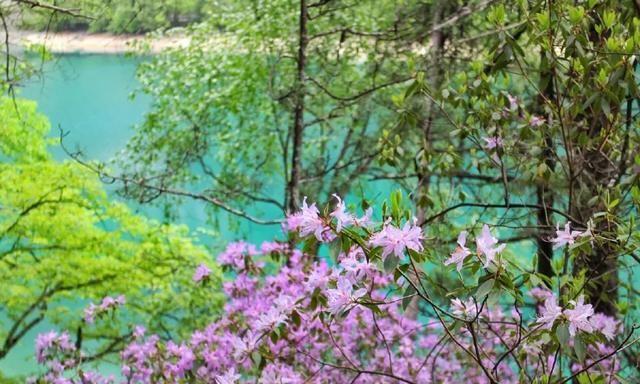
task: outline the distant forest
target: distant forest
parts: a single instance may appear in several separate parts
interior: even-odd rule
[[[135,34],[148,32],[160,29],[183,26],[202,20],[212,2],[203,0],[59,0],[54,3],[61,8],[81,10],[82,15],[88,17],[77,17],[68,14],[52,12],[40,7],[24,8],[21,20],[21,28],[30,30],[107,32],[117,34]]]

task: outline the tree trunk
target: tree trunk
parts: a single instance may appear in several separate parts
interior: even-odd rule
[[[422,149],[417,156],[415,166],[418,177],[415,197],[416,215],[418,222],[424,222],[427,206],[430,182],[430,171],[428,167],[428,153],[431,147],[431,135],[434,117],[434,102],[429,98],[425,98],[424,118],[422,124]],[[440,67],[445,40],[445,34],[441,28],[431,33],[429,46],[430,48],[430,56],[426,63],[427,80],[432,90],[438,89],[442,80]],[[446,0],[438,0],[432,5],[431,12],[431,27],[435,26],[440,24],[449,8]],[[411,319],[416,319],[419,312],[419,298],[416,296],[411,299],[404,314]],[[417,275],[415,279],[420,279]]]
[[[307,45],[308,41],[307,30],[308,10],[306,0],[300,0],[299,33],[299,42],[297,60],[296,94],[295,99],[292,133],[292,139],[293,143],[289,181],[287,187],[286,195],[287,199],[287,208],[290,214],[298,209],[300,200],[300,192],[299,187],[301,175],[301,169],[305,106],[304,102],[305,94],[305,81],[306,53]]]
[[[614,317],[617,312],[616,305],[619,280],[618,275],[618,260],[615,240],[609,241],[595,242],[592,252],[576,260],[576,272],[585,271],[586,284],[584,292],[595,310]],[[584,165],[584,170],[578,180],[583,193],[577,200],[572,214],[578,217],[585,222],[596,213],[608,210],[601,201],[595,205],[589,203],[592,197],[598,196],[602,199],[610,181],[615,179],[619,170],[612,164],[608,157],[609,150],[605,147],[601,149],[595,148],[586,150],[584,154],[579,160]],[[604,238],[615,239],[616,235],[615,224],[603,217],[596,222],[594,230]],[[604,117],[592,116],[600,127],[595,130],[599,132],[604,126]],[[616,212],[611,212],[614,216]]]
[[[538,252],[538,260],[537,269],[538,273],[550,277],[553,275],[552,263],[553,253],[553,248],[550,239],[553,234],[553,221],[550,213],[547,207],[553,207],[554,199],[553,193],[551,189],[545,181],[541,179],[536,186],[536,192],[537,204],[542,207],[537,212],[537,220],[539,228],[536,240]],[[541,74],[540,83],[542,92],[537,98],[537,104],[536,113],[545,114],[545,110],[544,106],[547,100],[552,100],[555,96],[553,81],[553,71],[549,67],[549,63],[546,57],[547,53],[543,50],[541,53]],[[545,127],[543,156],[545,164],[552,171],[555,166],[553,140],[549,131],[551,128],[551,119],[547,119],[547,126]]]
[[[428,157],[431,146],[431,138],[434,116],[434,104],[431,98],[426,97],[424,107],[424,117],[422,123],[422,148],[417,156],[415,166],[418,177],[415,197],[416,207],[416,215],[419,222],[423,222],[425,217],[429,192],[430,176],[431,176],[428,165]],[[441,28],[431,33],[429,46],[430,50],[429,58],[426,63],[426,79],[431,89],[434,90],[438,89],[441,83],[441,62],[445,39],[445,34]],[[449,7],[446,0],[438,0],[431,6],[431,26],[439,25],[443,19]]]
[[[608,211],[603,201],[606,195],[620,180],[620,171],[612,159],[617,149],[607,138],[606,132],[618,129],[615,125],[622,110],[620,105],[612,104],[608,116],[602,110],[590,107],[581,114],[576,128],[590,138],[587,146],[577,143],[578,134],[574,134],[573,151],[574,167],[581,170],[570,182],[577,184],[579,192],[570,197],[576,203],[570,207],[572,215],[585,223],[597,213]],[[576,260],[574,273],[586,272],[584,292],[595,311],[614,317],[617,313],[616,301],[617,302],[619,281],[617,244],[615,240],[595,241],[591,253],[582,256]],[[616,227],[607,217],[596,218],[593,230],[602,238],[616,239]],[[603,41],[593,25],[589,40],[596,46],[602,46]],[[589,74],[591,83],[598,74],[594,72]],[[615,216],[617,207],[608,212]],[[598,197],[595,205],[591,199]]]

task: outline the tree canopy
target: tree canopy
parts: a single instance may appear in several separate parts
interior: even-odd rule
[[[106,32],[117,34],[135,34],[176,27],[184,26],[192,22],[201,20],[208,9],[208,2],[203,0],[163,0],[159,1],[149,0],[108,0],[104,1],[90,0],[64,0],[55,2],[55,7],[68,10],[74,10],[73,14],[61,12],[52,12],[51,8],[43,7],[42,3],[25,1],[26,5],[33,8],[22,8],[22,13],[20,21],[23,28],[30,29],[52,31],[73,31]]]
[[[53,140],[48,138],[49,124],[46,118],[37,112],[35,102],[3,97],[0,104],[1,126],[0,163],[0,225],[1,231],[0,250],[0,309],[2,316],[0,331],[0,357],[5,357],[29,330],[44,323],[78,331],[84,341],[94,346],[95,359],[121,349],[134,324],[143,323],[167,336],[183,335],[217,312],[221,304],[219,271],[213,263],[209,289],[195,289],[192,281],[193,267],[208,260],[208,253],[188,232],[186,227],[160,223],[135,214],[125,205],[110,199],[96,174],[73,161],[56,162],[47,151]],[[123,316],[100,321],[90,331],[82,332],[84,324],[80,308],[90,302],[98,303],[107,295],[124,295],[128,304],[123,311]]]

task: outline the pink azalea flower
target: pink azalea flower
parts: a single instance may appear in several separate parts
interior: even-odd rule
[[[95,304],[91,303],[84,310],[84,319],[87,324],[93,324],[95,317],[96,311],[98,308]]]
[[[235,369],[231,368],[223,375],[216,375],[216,384],[235,384],[240,380],[240,376],[236,373]]]
[[[322,234],[325,230],[325,225],[319,215],[319,212],[317,208],[315,202],[309,206],[306,201],[306,196],[303,201],[303,205],[301,210],[301,214],[302,220],[300,227],[300,231],[301,235],[306,236],[312,234],[320,241],[324,240]]]
[[[285,232],[289,232],[298,230],[302,224],[303,219],[301,214],[298,212],[299,213],[292,214],[287,216],[285,220],[282,224],[283,229]]]
[[[312,269],[312,271],[308,274],[307,279],[305,286],[309,292],[313,292],[317,288],[326,286],[329,280],[328,271],[326,264],[321,264],[322,268],[318,267]]]
[[[256,328],[260,331],[272,330],[281,324],[285,323],[287,318],[277,307],[272,307],[267,311],[259,316],[256,322]]]
[[[283,252],[287,250],[289,245],[285,243],[273,242],[266,241],[261,244],[260,248],[260,252],[265,255],[274,252]]]
[[[456,267],[459,273],[462,268],[465,258],[471,254],[468,248],[465,246],[466,242],[466,238],[467,232],[463,230],[459,235],[457,241],[458,246],[457,246],[455,251],[451,255],[451,257],[444,262],[445,265],[449,265],[455,263],[457,267]]]
[[[599,330],[606,339],[610,341],[616,338],[616,332],[620,331],[620,322],[614,318],[610,316],[605,315],[601,313],[596,313],[590,319],[594,327]]]
[[[340,266],[345,270],[347,278],[353,281],[360,279],[372,274],[376,271],[376,267],[367,261],[361,249],[353,247],[351,251],[342,257],[339,262]]]
[[[580,295],[576,301],[572,300],[569,303],[573,305],[574,309],[567,309],[563,312],[569,323],[569,331],[571,336],[575,336],[577,331],[583,331],[589,333],[593,332],[594,328],[589,318],[595,313],[591,304],[584,304],[584,296]]]
[[[615,339],[617,333],[619,328],[619,322],[614,318],[610,316],[605,315],[601,313],[596,313],[589,319],[594,328],[600,332],[606,339],[610,341]]]
[[[546,288],[534,287],[529,291],[529,295],[538,301],[544,301],[548,298],[552,296],[553,296],[553,292]]]
[[[103,310],[107,310],[114,307],[122,305],[124,305],[126,301],[125,297],[123,295],[119,295],[119,296],[115,298],[108,296],[104,297],[101,304],[100,305],[100,309]]]
[[[273,304],[277,310],[284,314],[289,314],[297,307],[296,301],[294,298],[288,295],[280,295],[275,299]]]
[[[249,244],[243,241],[229,243],[223,252],[219,254],[217,259],[220,265],[229,266],[237,270],[242,270],[246,269],[245,260],[246,256],[254,256],[258,254],[256,247],[252,244]]]
[[[92,324],[96,317],[112,309],[114,309],[125,304],[126,300],[125,295],[120,295],[116,297],[105,296],[102,300],[100,305],[95,305],[94,303],[90,303],[84,310],[84,319],[87,324]]]
[[[133,335],[134,339],[140,339],[144,336],[146,332],[146,328],[144,326],[140,325],[136,325],[134,328],[132,335]]]
[[[485,142],[485,148],[490,150],[496,148],[503,147],[503,141],[501,137],[497,136],[493,137],[482,137]]]
[[[35,345],[37,361],[42,364],[45,360],[45,353],[52,347],[58,336],[58,334],[54,331],[49,331],[51,332],[43,333],[39,334],[36,339],[36,347]]]
[[[478,312],[478,308],[473,298],[471,297],[464,302],[457,298],[451,300],[451,310],[452,314],[460,318],[470,320],[476,317]]]
[[[496,255],[502,252],[505,247],[505,244],[501,244],[496,247],[495,246],[498,242],[497,238],[493,237],[490,231],[488,226],[485,224],[482,229],[481,236],[476,238],[477,254],[485,256],[485,260],[484,267],[486,268],[494,260]]]
[[[551,329],[556,319],[562,315],[562,307],[558,306],[557,299],[555,295],[551,295],[546,298],[544,305],[541,310],[540,317],[537,318],[536,323],[543,324],[542,329]]]
[[[557,224],[556,237],[550,241],[554,243],[553,249],[556,249],[566,245],[570,245],[574,243],[577,237],[583,236],[583,232],[579,231],[571,231],[570,226],[570,222],[567,222],[564,227],[564,230],[560,230]]]
[[[268,365],[262,370],[260,378],[258,381],[259,384],[303,384],[308,381],[303,379],[301,376],[290,367],[284,364],[277,364],[273,363]]]
[[[348,226],[354,224],[355,220],[354,216],[346,211],[345,205],[341,198],[338,195],[334,194],[332,196],[336,198],[338,201],[334,210],[329,215],[337,220],[336,231],[340,233],[344,226]]]
[[[69,335],[66,331],[60,334],[54,331],[51,331],[46,333],[42,333],[37,336],[35,348],[37,361],[40,363],[44,363],[49,356],[49,354],[56,354],[56,350],[64,352],[71,352],[75,350],[75,345],[71,343]]]
[[[235,384],[240,380],[241,376],[238,374],[236,374],[234,369],[230,368],[224,375],[217,375],[215,376],[216,384]]]
[[[393,253],[396,257],[403,257],[405,248],[418,252],[423,251],[422,240],[423,240],[422,231],[420,227],[407,221],[402,230],[390,224],[386,224],[380,232],[374,234],[370,240],[370,245],[376,247],[382,247],[382,259]]]
[[[196,269],[192,278],[194,282],[198,283],[209,277],[212,270],[203,263],[196,268]]]
[[[538,127],[543,125],[545,121],[544,122],[544,118],[541,117],[536,115],[532,115],[529,121],[529,125],[530,125],[533,127]]]
[[[244,357],[248,356],[256,349],[260,339],[260,335],[254,334],[250,329],[243,338],[235,336],[231,336],[231,342],[233,349],[233,356],[237,361],[241,361]]]
[[[315,203],[308,205],[305,196],[301,210],[301,211],[287,217],[284,227],[288,230],[298,230],[302,236],[314,235],[318,241],[323,242],[331,241],[336,236],[331,233],[331,229],[327,226],[321,217]]]
[[[341,275],[337,281],[337,285],[336,289],[327,289],[328,307],[330,314],[336,315],[346,310],[350,305],[354,304],[357,300],[365,295],[367,291],[363,288],[359,289],[354,292],[352,282]]]
[[[359,218],[356,217],[354,220],[354,225],[361,227],[369,226],[367,225],[371,224],[371,218],[373,210],[371,207],[367,208],[363,216]]]

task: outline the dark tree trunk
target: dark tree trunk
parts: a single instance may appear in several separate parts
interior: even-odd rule
[[[434,116],[434,103],[429,97],[425,98],[424,113],[422,124],[422,147],[415,161],[416,173],[418,177],[416,191],[414,199],[416,203],[416,215],[419,223],[424,221],[428,198],[431,173],[428,167]],[[446,38],[445,34],[442,29],[438,29],[430,34],[429,39],[430,52],[429,59],[425,64],[428,84],[432,90],[438,89],[442,80],[441,77],[441,70],[443,50]],[[431,10],[431,27],[439,25],[442,21],[449,8],[446,0],[440,0],[433,3]]]
[[[416,203],[416,215],[418,222],[424,222],[426,215],[427,203],[428,199],[431,173],[428,167],[429,160],[428,159],[430,149],[434,116],[434,102],[429,98],[425,98],[424,115],[422,125],[422,148],[415,161],[416,173],[418,177],[416,191],[414,199]],[[438,89],[442,80],[441,75],[442,56],[446,37],[441,28],[431,33],[429,37],[430,53],[429,59],[425,64],[427,75],[427,80],[431,89],[434,90]],[[431,6],[431,28],[440,24],[449,8],[446,0],[438,0]],[[410,302],[405,312],[406,316],[413,319],[417,318],[419,311],[419,299],[416,295]],[[414,278],[419,279],[418,275]]]
[[[550,277],[553,275],[552,263],[553,253],[553,248],[550,240],[553,234],[553,222],[551,214],[548,208],[553,207],[554,199],[553,193],[551,189],[545,181],[541,179],[536,186],[536,192],[537,204],[542,207],[537,212],[537,220],[539,228],[536,240],[538,253],[538,260],[537,269],[538,273]],[[544,106],[547,100],[551,100],[555,97],[553,72],[549,66],[549,62],[546,57],[547,52],[541,51],[541,77],[540,82],[542,94],[538,95],[537,100],[536,112],[542,115],[546,114]],[[553,140],[550,131],[551,118],[546,121],[549,125],[545,127],[543,154],[545,165],[552,171],[555,166]]]
[[[297,60],[296,92],[292,132],[292,140],[293,142],[290,172],[289,180],[286,193],[287,199],[287,208],[289,212],[293,212],[298,209],[300,200],[300,186],[303,137],[305,103],[304,105],[305,91],[305,82],[306,52],[308,40],[307,30],[308,10],[306,0],[300,0],[299,33],[299,42]]]
[[[595,242],[592,252],[583,256],[576,261],[576,272],[586,271],[586,283],[584,292],[594,307],[595,311],[614,316],[617,312],[616,308],[617,292],[619,282],[618,269],[617,245],[614,240]],[[596,148],[587,150],[580,159],[584,166],[584,170],[578,180],[581,191],[589,193],[583,193],[576,202],[573,214],[585,221],[592,217],[595,213],[607,210],[603,203],[594,204],[590,201],[592,197],[599,196],[603,198],[611,180],[615,180],[619,171],[611,162],[608,157],[609,150],[605,147],[601,149]],[[616,235],[615,224],[605,218],[599,218],[595,225],[594,231],[604,238],[615,239]],[[598,127],[597,132],[604,128],[605,120],[598,119],[596,123]],[[615,215],[615,211],[610,213]]]

